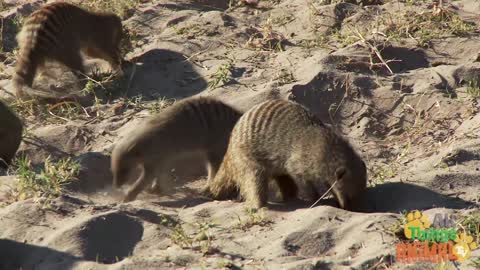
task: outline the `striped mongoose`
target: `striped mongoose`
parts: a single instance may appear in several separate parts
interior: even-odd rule
[[[0,167],[6,168],[11,162],[17,151],[22,139],[23,126],[22,122],[18,117],[5,103],[0,100]]]
[[[238,110],[216,99],[205,97],[194,97],[185,99],[162,111],[158,114],[148,119],[137,128],[127,135],[114,147],[111,160],[111,167],[113,175],[113,186],[118,188],[128,181],[133,170],[139,167],[141,172],[139,177],[127,193],[124,199],[125,202],[134,200],[142,190],[153,184],[154,178],[157,178],[156,183],[161,190],[163,186],[170,185],[166,179],[170,170],[177,160],[195,154],[200,154],[206,162],[208,171],[208,179],[212,178],[216,173],[225,153],[230,133],[241,114]]]
[[[325,125],[305,108],[297,103],[281,100],[269,100],[253,107],[240,118],[232,131],[227,151],[216,175],[209,183],[204,192],[217,199],[223,199],[235,197],[238,191],[249,206],[257,208],[265,206],[267,202],[269,180],[275,180],[284,199],[292,198],[297,196],[298,187],[308,187],[313,194],[325,191],[325,186],[330,187],[334,184],[332,191],[341,208],[348,209],[355,209],[366,189],[367,181],[366,165],[346,140]]]
[[[122,60],[120,52],[120,43],[123,35],[121,19],[115,14],[91,12],[72,4],[61,2],[54,2],[43,6],[29,16],[16,38],[19,46],[19,55],[13,77],[13,86],[16,96],[20,98],[26,96],[27,89],[30,93],[37,70],[42,69],[46,61],[55,60],[72,70],[79,77],[85,70],[81,52],[91,57],[104,59],[109,62],[113,70],[120,71]]]

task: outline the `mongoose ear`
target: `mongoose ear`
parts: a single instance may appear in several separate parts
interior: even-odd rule
[[[341,167],[337,169],[335,173],[336,177],[337,180],[341,179],[344,175],[346,172],[346,171],[345,167]]]

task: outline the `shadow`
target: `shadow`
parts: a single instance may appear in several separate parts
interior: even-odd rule
[[[71,157],[76,153],[82,152],[93,139],[94,135],[89,127],[84,125],[70,124],[68,123],[64,125],[44,125],[34,130],[31,135],[25,136],[17,154],[17,156],[26,155],[33,165],[42,164],[49,155],[53,161],[62,158]]]
[[[480,82],[480,67],[478,64],[474,63],[475,64],[469,64],[463,65],[454,71],[453,76],[458,87],[459,86],[463,86],[473,82]]]
[[[355,49],[360,52],[352,55],[330,55],[325,58],[324,62],[334,68],[342,71],[360,73],[370,75],[391,76],[390,71],[385,67],[380,59],[376,55],[362,47],[352,47],[356,45],[352,45],[351,49]],[[424,51],[416,49],[402,47],[388,46],[383,47],[379,47],[380,52],[383,59],[388,62],[388,65],[394,74],[398,74],[417,69],[430,67],[430,63]],[[374,67],[369,63],[373,60]]]
[[[134,209],[125,211],[129,215],[141,218],[141,219],[150,223],[157,224],[168,224],[173,225],[177,224],[177,221],[165,214],[159,214],[156,212],[146,209]]]
[[[80,170],[76,181],[69,182],[66,186],[67,190],[73,191],[80,192],[88,194],[93,193],[111,186],[113,181],[113,177],[110,168],[110,157],[98,152],[89,152],[76,157],[75,159],[80,166]]]
[[[386,183],[372,188],[368,188],[365,198],[361,205],[353,212],[368,213],[397,213],[402,211],[423,210],[434,208],[465,209],[465,208],[478,207],[479,205],[471,202],[441,194],[427,188],[411,184],[403,183]],[[315,202],[306,201],[297,199],[281,202],[268,202],[268,209],[273,211],[286,212],[308,208]],[[333,198],[327,198],[318,202],[315,207],[328,205],[334,207],[339,208],[338,202]]]
[[[473,190],[480,188],[480,185],[478,169],[474,172],[470,173],[454,172],[456,173],[440,173],[435,175],[428,187],[434,190],[453,192],[463,192],[468,189]],[[473,158],[473,160],[478,160],[478,156],[471,152],[465,151],[464,149],[460,149],[460,150],[452,153],[444,158],[444,162],[447,164],[460,164]]]
[[[81,246],[81,250],[84,255],[85,260],[93,261],[108,264],[113,264],[131,255],[136,245],[142,238],[144,229],[142,223],[135,218],[120,212],[115,212],[98,216],[83,224],[81,228],[77,228],[73,235]],[[65,235],[69,235],[67,231]]]
[[[331,123],[329,110],[330,106],[334,103],[338,104],[342,99],[345,94],[345,87],[343,86],[345,78],[341,78],[335,74],[330,72],[326,73],[321,72],[311,81],[305,85],[293,85],[289,99],[304,105],[324,122]]]
[[[421,68],[431,67],[426,55],[424,51],[421,50],[402,47],[388,46],[380,49],[382,57],[387,61],[392,60],[388,65],[394,73],[400,73]],[[387,73],[386,68],[381,68],[383,72]],[[375,59],[379,62],[380,64],[380,59]]]
[[[364,74],[371,75],[376,74],[372,70],[369,64],[369,60],[368,55],[358,55],[352,56],[348,55],[330,55],[325,57],[323,61],[325,64],[330,66],[335,69],[342,71],[348,72],[352,72],[360,74]],[[363,48],[359,48],[360,51]]]
[[[212,199],[204,197],[200,195],[198,195],[194,197],[189,197],[173,200],[165,201],[167,200],[152,202],[153,204],[164,207],[175,208],[192,207],[212,201]]]
[[[299,199],[293,199],[288,201],[280,202],[269,202],[268,205],[268,209],[272,211],[283,212],[287,212],[294,211],[300,209],[305,209],[309,208],[313,205],[314,201],[307,201]],[[327,199],[323,199],[316,204],[315,207],[320,206],[326,206],[339,207],[337,202],[333,198],[329,198]]]
[[[164,8],[174,10],[190,10],[203,11],[220,10],[224,10],[228,9],[229,5],[229,1],[219,0],[194,0],[193,3],[176,3],[174,4],[170,3],[164,4],[160,4],[157,6]]]
[[[82,259],[81,258],[46,247],[38,246],[25,243],[22,243],[7,239],[0,239],[0,270],[23,269],[23,270],[44,269],[71,269],[74,263]]]
[[[6,14],[4,13],[1,19],[2,27],[0,30],[2,37],[2,52],[10,52],[14,50],[18,46],[17,42],[16,37],[21,28],[20,18],[29,16],[32,12],[39,8],[42,4],[41,2],[29,1],[25,1],[26,3],[18,5],[19,4],[14,2],[13,3],[19,7],[15,12],[15,8],[11,7],[11,11]],[[7,5],[2,8],[8,8],[8,5],[4,0],[1,5]],[[0,58],[3,63],[4,59],[3,58],[4,54],[0,52]],[[33,3],[27,3],[29,2],[35,2]]]
[[[335,247],[334,233],[330,230],[318,232],[316,232],[309,230],[304,230],[302,231],[298,231],[288,234],[283,241],[283,247],[290,255],[306,257],[318,257],[324,255],[333,248]]]
[[[365,105],[345,97],[347,87],[350,94],[354,94],[360,96],[355,100],[362,100],[362,97],[368,97],[370,94],[369,90],[372,85],[371,79],[365,77],[361,78],[356,78],[352,80],[348,75],[340,75],[334,72],[320,72],[308,83],[304,85],[293,85],[289,99],[305,106],[322,121],[328,123],[332,122],[331,115],[334,121],[341,121],[345,119],[353,119],[352,116],[360,111]]]
[[[349,3],[344,3],[343,2],[335,4],[333,12],[336,20],[334,27],[338,27],[340,28],[343,21],[348,17],[355,13],[358,8],[358,5],[353,4]]]
[[[131,60],[136,63],[136,67],[130,85],[125,94],[129,97],[140,96],[145,100],[152,100],[160,98],[164,98],[168,99],[175,98],[185,98],[196,94],[207,88],[207,81],[204,80],[201,75],[197,73],[189,61],[182,54],[168,50],[158,49],[153,49]]]
[[[441,74],[440,73],[433,70],[433,72],[435,72],[441,81],[441,82],[433,86],[437,89],[444,93],[444,96],[450,98],[456,98],[458,97],[457,92],[456,92],[454,87],[452,87],[446,78]]]
[[[70,155],[70,154],[64,151],[58,147],[52,144],[37,136],[34,135],[30,136],[24,137],[22,141],[24,145],[16,154],[18,156],[28,156],[31,160],[34,165],[39,163],[43,164],[44,159],[49,155],[54,159],[66,157]],[[37,158],[32,158],[33,156],[37,156],[39,152],[46,153],[42,156]]]
[[[397,213],[404,210],[408,211],[417,210],[425,210],[433,208],[439,208],[462,209],[472,207],[478,207],[478,204],[472,203],[458,198],[454,198],[438,193],[427,188],[411,184],[403,183],[386,183],[369,189],[368,190],[366,196],[365,204],[361,208],[360,212],[384,212]]]
[[[392,85],[392,89],[404,93],[412,93],[413,91],[413,84],[408,84],[403,81],[404,78],[400,76],[396,76],[391,80],[393,81]]]

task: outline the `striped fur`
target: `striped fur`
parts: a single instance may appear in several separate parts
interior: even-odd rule
[[[132,170],[139,166],[141,170],[141,175],[125,196],[125,201],[133,201],[141,191],[152,183],[155,176],[160,175],[156,184],[161,186],[166,184],[166,176],[177,159],[197,153],[202,155],[207,164],[209,180],[215,175],[222,160],[226,150],[230,133],[242,113],[220,101],[206,97],[186,98],[149,119],[121,140],[115,147],[112,154],[111,165],[113,176],[113,186],[118,187],[127,182]]]
[[[0,167],[7,167],[10,163],[18,149],[22,139],[23,126],[22,122],[18,117],[5,103],[0,100],[0,163]]]
[[[122,37],[122,26],[120,18],[113,14],[91,12],[71,4],[63,2],[54,2],[43,6],[28,17],[17,37],[17,41],[19,45],[19,55],[13,77],[13,86],[18,98],[25,95],[24,86],[32,87],[34,79],[38,69],[43,67],[45,61],[50,60],[58,61],[73,71],[84,73],[84,67],[81,52],[82,50],[86,55],[97,58],[101,58],[109,62],[114,70],[119,69],[121,63],[120,44]]]
[[[233,129],[226,154],[215,178],[210,181],[206,192],[218,199],[234,198],[239,190],[241,195],[252,207],[263,207],[267,202],[269,178],[276,181],[284,199],[288,199],[297,196],[298,187],[307,187],[313,196],[318,197],[320,192],[325,190],[325,186],[330,186],[338,179],[332,190],[341,207],[347,209],[353,209],[359,201],[366,188],[367,176],[365,164],[348,142],[324,124],[301,105],[289,101],[279,100],[270,100],[253,107],[242,116]]]

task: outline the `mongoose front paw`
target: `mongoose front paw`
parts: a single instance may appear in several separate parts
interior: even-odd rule
[[[130,202],[134,200],[135,200],[135,196],[131,195],[132,194],[128,194],[124,197],[123,202],[126,203]]]
[[[205,187],[200,190],[200,194],[207,197],[212,198],[213,198],[213,195],[209,187],[207,187],[209,186]]]

